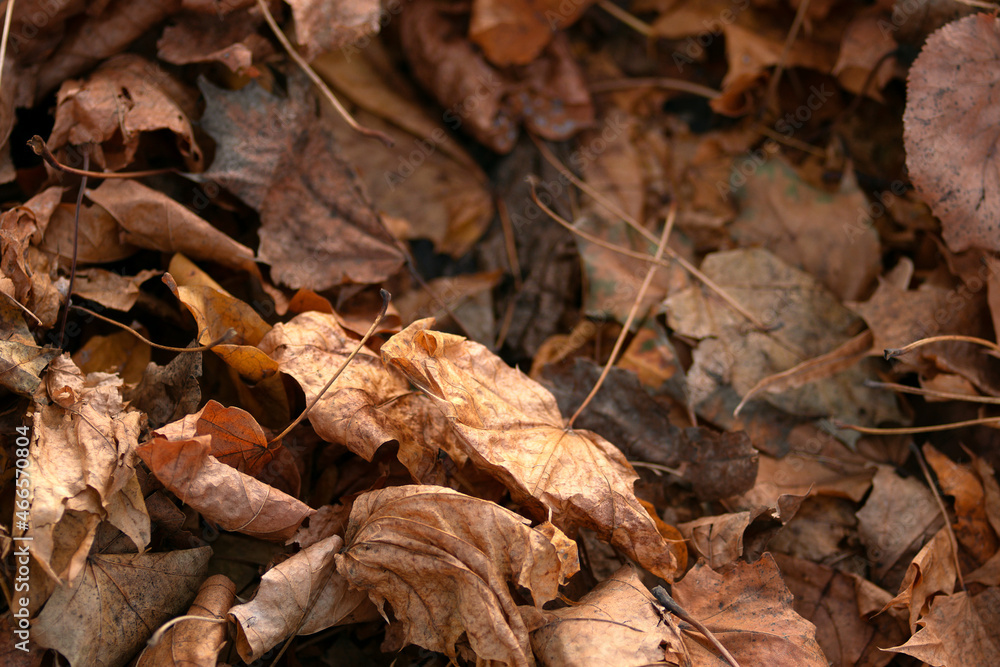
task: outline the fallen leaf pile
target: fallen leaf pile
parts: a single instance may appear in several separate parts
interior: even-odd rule
[[[74,3],[8,0],[0,66],[0,576],[7,611],[0,618],[0,663],[13,666],[308,665],[495,665],[953,667],[1000,664],[1000,256],[1000,17],[971,3],[519,0],[261,0]]]

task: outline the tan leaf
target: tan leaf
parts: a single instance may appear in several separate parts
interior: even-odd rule
[[[188,440],[169,441],[164,438],[154,438],[138,448],[138,453],[157,478],[184,503],[189,505],[225,530],[233,531],[280,543],[292,536],[304,519],[316,512],[302,502],[227,465],[221,463],[210,454],[210,436],[197,436]]]
[[[931,604],[930,612],[919,622],[923,627],[904,644],[887,650],[908,654],[932,665],[943,667],[961,667],[965,665],[989,665],[1000,664],[1000,588],[992,587],[975,596],[970,596],[964,591],[953,595],[936,597]]]
[[[253,251],[218,230],[186,207],[162,193],[128,179],[106,179],[100,187],[88,191],[89,198],[108,211],[124,230],[123,240],[136,246],[169,253],[179,252],[196,259],[212,261],[231,268],[244,270],[253,274],[257,273]]]
[[[886,604],[883,610],[893,607],[908,608],[911,634],[917,632],[917,620],[926,614],[931,598],[940,593],[947,595],[952,593],[957,578],[951,541],[946,528],[942,528],[917,554],[908,567],[898,595]]]
[[[348,2],[328,2],[324,0],[289,0],[295,21],[296,40],[302,48],[302,54],[307,60],[311,60],[320,54],[346,46],[378,31],[380,22],[381,8],[379,0],[352,0]]]
[[[92,156],[93,162],[112,171],[117,171],[134,161],[137,152],[141,134],[166,129],[175,134],[178,150],[186,159],[190,171],[200,171],[202,155],[194,136],[190,120],[173,95],[177,85],[167,73],[154,64],[136,55],[124,54],[108,60],[84,81],[65,80],[60,89],[56,109],[56,120],[48,144],[54,152],[68,145],[95,144]]]
[[[671,580],[685,556],[683,544],[670,544],[661,537],[652,519],[635,498],[632,486],[637,476],[618,448],[592,432],[566,430],[554,396],[519,370],[510,367],[482,345],[451,334],[423,330],[431,323],[423,319],[390,339],[380,348],[384,361],[399,369],[441,408],[460,437],[460,444],[473,463],[505,484],[515,500],[543,519],[551,514],[551,521],[566,532],[581,527],[593,528],[602,540],[608,541],[658,576]]]
[[[229,13],[224,21],[219,20],[219,14],[211,15],[185,14],[174,25],[167,25],[157,43],[157,55],[161,60],[178,65],[207,62],[220,62],[236,74],[253,75],[252,63],[255,57],[262,57],[272,50],[266,39],[256,32],[263,18],[245,10]]]
[[[673,597],[686,611],[705,625],[742,665],[766,665],[770,667],[827,667],[827,660],[815,639],[816,629],[814,625],[797,614],[792,607],[793,600],[771,555],[767,553],[753,564],[740,562],[718,574],[703,564],[696,565],[684,579],[672,586]],[[685,642],[695,665],[722,665],[719,659],[699,642],[685,634]]]
[[[984,481],[987,486],[990,478],[981,479],[975,465],[961,465],[952,461],[929,443],[925,443],[922,449],[929,465],[933,468],[943,493],[954,497],[954,508],[956,521],[953,525],[956,537],[964,549],[973,556],[977,564],[982,564],[998,551],[998,537],[990,523]]]
[[[95,554],[71,585],[59,586],[33,624],[33,638],[44,646],[58,650],[74,666],[96,665],[121,667],[134,657],[155,629],[187,608],[204,576],[211,551],[210,546],[195,549],[153,554]]]
[[[293,634],[304,635],[313,634],[335,625],[378,619],[378,614],[364,591],[348,587],[348,583],[335,568],[334,555],[343,545],[342,537],[335,535],[303,549],[265,573],[252,601],[233,607],[229,614],[237,623],[237,649],[245,662],[250,663]]]
[[[126,411],[120,394],[121,378],[97,372],[84,378],[67,354],[53,361],[46,378],[47,391],[54,404],[35,406],[33,438],[28,458],[31,469],[32,498],[29,522],[33,556],[52,578],[75,580],[83,567],[98,521],[107,519],[128,535],[140,552],[145,549],[151,537],[149,520],[135,471],[136,450],[141,416],[137,411]],[[94,516],[94,520],[84,532],[60,523],[67,509]],[[50,561],[56,552],[73,552],[68,562],[56,564]]]
[[[101,206],[83,205],[80,210],[79,233],[77,248],[77,262],[82,265],[118,261],[134,254],[139,250],[136,246],[120,238],[121,227],[115,217]],[[43,238],[38,249],[59,256],[68,264],[73,255],[73,239],[76,228],[75,208],[72,204],[58,205],[53,212]]]
[[[904,139],[907,169],[918,192],[942,223],[943,237],[951,250],[959,252],[975,246],[1000,251],[1000,184],[988,175],[1000,170],[996,133],[1000,120],[996,101],[1000,88],[1000,18],[986,13],[955,20],[932,34],[909,71],[906,109],[904,115]]]
[[[445,488],[426,485],[396,487],[365,493],[355,501],[345,538],[346,548],[336,556],[337,569],[352,586],[364,588],[381,611],[388,601],[405,634],[405,641],[457,658],[455,644],[464,633],[479,660],[495,660],[518,666],[534,665],[527,630],[508,586],[527,588],[536,607],[556,597],[560,585],[579,569],[575,544],[555,528],[547,533],[530,527],[529,521],[493,503],[477,499]]]
[[[749,511],[704,517],[688,522],[678,524],[677,528],[689,543],[689,548],[698,556],[705,559],[709,567],[716,569],[733,562],[743,554],[743,535],[752,518]]]
[[[493,64],[503,67],[511,65],[525,65],[534,60],[551,40],[555,31],[570,26],[595,0],[578,0],[568,3],[561,0],[477,0],[473,2],[469,28],[469,38],[482,48],[484,54]]]
[[[555,667],[571,665],[613,665],[617,667],[636,667],[664,663],[664,657],[686,653],[679,629],[674,623],[664,621],[657,608],[654,600],[632,566],[624,566],[611,577],[603,581],[574,605],[544,613],[544,625],[531,632],[531,645],[540,664]],[[691,664],[671,661],[666,664]]]
[[[169,628],[157,644],[148,648],[137,662],[137,667],[152,667],[158,665],[186,665],[207,667],[217,664],[219,654],[227,642],[227,623],[208,623],[196,620],[184,620]],[[197,596],[185,615],[202,617],[213,620],[224,620],[235,599],[235,585],[226,575],[216,574],[202,582]]]
[[[142,270],[134,276],[127,276],[97,268],[93,268],[77,272],[73,293],[112,309],[122,311],[128,311],[134,306],[139,297],[141,283],[161,273],[155,270]]]

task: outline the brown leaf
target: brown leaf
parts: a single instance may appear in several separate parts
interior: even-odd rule
[[[46,377],[47,392],[54,404],[37,404],[34,416],[34,437],[29,454],[33,492],[29,522],[33,556],[50,577],[74,581],[83,567],[94,537],[97,522],[106,519],[128,535],[140,552],[145,549],[151,537],[149,520],[135,471],[136,450],[141,414],[133,410],[126,411],[120,394],[121,378],[101,373],[84,377],[65,353],[52,363]],[[82,533],[75,528],[76,519],[61,525],[66,510],[78,511],[91,523]],[[57,553],[70,554],[63,562],[53,562]]]
[[[904,644],[887,650],[910,655],[930,664],[946,667],[960,667],[964,665],[991,665],[1000,663],[1000,588],[992,587],[973,597],[964,591],[953,595],[936,597],[931,604],[930,612],[920,622],[923,627]]]
[[[195,620],[184,620],[169,628],[157,644],[148,648],[137,662],[137,667],[151,667],[155,665],[180,665],[205,666],[217,664],[219,654],[227,642],[227,623],[207,623]],[[185,615],[224,620],[235,599],[235,585],[226,575],[216,574],[202,582],[197,596]]]
[[[74,294],[98,303],[108,308],[125,312],[130,310],[135,304],[139,297],[141,283],[161,273],[155,270],[144,270],[133,276],[127,276],[97,268],[93,268],[77,272],[74,287]]]
[[[208,546],[190,550],[151,554],[95,554],[71,585],[59,586],[33,624],[33,638],[41,645],[58,650],[73,665],[102,665],[120,667],[132,659],[155,629],[184,610],[190,603],[206,571],[212,549]]]
[[[881,648],[899,642],[908,635],[905,621],[898,612],[875,614],[891,596],[885,591],[858,576],[802,559],[776,553],[774,557],[781,570],[784,581],[793,595],[795,611],[815,624],[817,641],[833,667],[880,667],[890,662],[893,657]],[[876,602],[876,607],[872,611],[871,602]]]
[[[114,172],[132,163],[136,159],[141,134],[165,129],[174,134],[179,152],[185,158],[189,171],[201,171],[202,153],[195,139],[190,121],[182,108],[171,94],[176,85],[168,74],[156,65],[136,55],[128,54],[108,60],[84,81],[66,80],[59,91],[55,124],[48,142],[49,147],[58,157],[64,147],[93,144],[91,162]],[[131,181],[116,181],[120,184]]]
[[[364,591],[348,587],[348,582],[335,568],[334,555],[343,545],[343,539],[336,534],[302,550],[265,573],[252,601],[233,607],[229,614],[237,622],[237,649],[245,662],[251,663],[282,641],[293,635],[310,635],[333,626],[377,619],[378,615]]]
[[[793,597],[783,582],[777,566],[770,553],[751,564],[740,562],[718,574],[703,564],[696,565],[684,579],[672,586],[673,597],[690,614],[705,624],[742,665],[767,665],[771,667],[827,667],[828,662],[815,638],[817,628],[792,610]],[[695,664],[715,665],[723,663],[699,642],[685,634],[685,641]]]
[[[36,91],[36,101],[66,80],[91,68],[102,60],[119,53],[130,43],[166,17],[180,8],[183,0],[156,0],[149,2],[135,3],[128,0],[109,0],[68,21],[68,29],[58,44],[58,48],[45,62],[38,72]],[[155,76],[163,76],[163,71],[154,68]],[[37,28],[37,18],[30,23]]]
[[[891,31],[884,30],[886,15],[876,8],[858,11],[844,30],[837,61],[831,73],[836,76],[842,87],[857,95],[864,94],[879,102],[884,101],[880,92],[896,74],[899,67],[894,56],[889,56],[889,63],[882,60],[887,54],[895,52],[899,47]],[[872,83],[868,84],[869,77],[874,77]]]
[[[358,42],[368,35],[379,31],[381,9],[379,0],[352,0],[348,2],[327,2],[323,0],[289,0],[295,23],[296,39],[306,60],[310,61],[320,54],[343,47],[351,43]]]
[[[132,405],[147,415],[149,427],[154,429],[194,411],[201,402],[201,388],[198,380],[202,375],[202,353],[179,354],[164,367],[150,361],[143,372],[142,377],[136,386],[126,392],[126,398]]]
[[[927,442],[922,449],[928,463],[934,470],[943,493],[954,497],[954,508],[956,520],[953,526],[957,540],[967,552],[971,554],[977,564],[982,564],[995,554],[1000,546],[997,535],[990,523],[984,489],[984,481],[978,476],[975,466],[956,464]],[[950,589],[944,592],[950,593]]]
[[[32,286],[30,266],[26,264],[29,244],[33,243],[37,245],[43,237],[52,215],[61,200],[62,188],[53,186],[36,195],[23,204],[0,214],[0,290],[24,305],[28,304],[28,296]]]
[[[856,513],[859,521],[858,531],[860,539],[867,549],[868,558],[873,562],[874,578],[879,579],[899,560],[910,546],[929,530],[936,531],[940,521],[940,512],[931,493],[925,486],[915,479],[900,477],[890,466],[879,466],[873,481],[872,491],[862,508]]]
[[[995,138],[998,122],[996,99],[1000,91],[1000,19],[990,14],[979,14],[952,22],[931,35],[910,70],[904,119],[904,139],[907,168],[915,187],[941,222],[944,239],[952,250],[958,252],[973,247],[1000,250],[1000,230],[996,222],[1000,216],[1000,185],[986,174],[996,174],[1000,167]]]
[[[426,485],[397,487],[366,493],[355,501],[345,539],[346,548],[336,556],[337,569],[352,586],[365,589],[382,612],[387,601],[405,633],[405,641],[456,658],[455,644],[464,633],[479,660],[494,660],[520,666],[533,665],[528,632],[508,587],[509,583],[529,591],[535,607],[555,598],[560,585],[579,568],[575,544],[555,527],[531,529],[529,521],[497,505],[444,488]]]
[[[207,286],[177,286],[170,274],[165,273],[163,280],[190,312],[198,324],[198,340],[203,346],[219,339],[232,328],[237,334],[225,342],[213,347],[212,351],[243,376],[254,382],[259,382],[274,375],[277,371],[277,364],[265,354],[255,347],[271,328],[250,305],[228,294]]]
[[[711,568],[718,570],[723,566],[733,562],[743,554],[743,536],[750,523],[752,517],[749,511],[702,517],[693,521],[678,524],[677,528],[688,542],[691,550]]]
[[[40,375],[49,362],[61,354],[59,349],[47,349],[37,346],[20,310],[5,298],[0,298],[0,370],[0,385],[17,394],[27,397],[32,396],[41,383]]]
[[[468,37],[481,48],[486,58],[494,64],[503,67],[511,65],[527,65],[537,57],[551,40],[556,31],[567,27],[579,18],[595,0],[581,0],[566,4],[560,0],[516,0],[512,1],[484,0],[475,0],[472,5]]]
[[[513,498],[541,518],[550,515],[552,523],[569,532],[581,526],[596,530],[600,538],[613,544],[653,573],[670,580],[676,573],[679,562],[685,558],[682,544],[667,544],[658,532],[652,519],[634,496],[633,485],[637,475],[617,448],[590,431],[566,431],[553,395],[518,370],[510,367],[482,345],[451,334],[423,330],[431,323],[426,320],[415,323],[386,342],[380,350],[384,361],[399,369],[441,408],[460,437],[459,443],[474,464],[496,478],[509,489]]]
[[[174,65],[210,62],[220,62],[237,74],[253,75],[252,63],[255,57],[261,58],[271,51],[270,45],[265,38],[257,33],[263,17],[249,11],[231,12],[223,22],[217,15],[182,15],[176,24],[165,27],[162,35],[157,42],[157,57]]]
[[[763,246],[784,262],[808,272],[837,296],[841,301],[858,299],[867,295],[881,268],[881,249],[879,239],[867,217],[857,220],[859,211],[864,211],[868,202],[849,170],[835,193],[819,190],[800,178],[790,164],[778,156],[760,166],[736,193],[740,214],[730,227],[735,241],[741,246]],[[735,170],[742,164],[738,161]]]
[[[253,274],[257,273],[253,251],[224,234],[187,208],[164,194],[129,179],[106,179],[98,189],[88,191],[89,198],[108,211],[124,230],[122,237],[124,241],[137,246],[167,253],[179,252],[196,259],[206,260]]]
[[[189,505],[225,530],[237,532],[280,543],[293,535],[303,520],[315,512],[302,502],[234,469],[218,461],[211,454],[210,436],[197,436],[184,441],[169,441],[164,438],[154,438],[138,448],[139,455],[157,478],[184,503]]]
[[[568,138],[593,122],[593,109],[579,66],[571,56],[565,35],[557,32],[539,58],[519,70],[496,70],[465,36],[466,18],[450,10],[447,4],[433,0],[423,0],[405,6],[399,17],[401,43],[417,80],[435,96],[440,104],[446,108],[445,121],[460,126],[477,140],[499,153],[507,153],[513,148],[521,120],[531,130],[548,139],[559,140]]]
[[[120,238],[122,227],[113,215],[99,205],[82,205],[80,212],[77,251],[77,260],[80,265],[114,262],[129,257],[139,251],[136,246]],[[58,206],[53,212],[43,238],[38,249],[59,256],[67,266],[73,255],[73,238],[76,227],[74,206],[70,204]]]
[[[884,606],[883,611],[891,607],[908,608],[910,633],[916,633],[918,619],[926,615],[930,600],[939,593],[950,595],[954,588],[957,576],[955,560],[950,537],[946,528],[942,528],[917,554],[908,567],[898,595]]]
[[[363,348],[310,412],[309,419],[318,435],[325,440],[342,444],[369,461],[383,444],[393,441],[399,442],[398,457],[416,479],[421,480],[435,464],[438,446],[450,452],[457,451],[443,424],[435,428],[441,417],[423,396],[407,400],[411,388],[401,375],[385,368],[377,355]],[[331,376],[357,346],[357,341],[349,337],[332,314],[305,312],[288,322],[276,324],[271,332],[261,340],[259,348],[277,362],[277,368],[298,380],[309,404],[316,398]],[[464,461],[464,455],[455,460]],[[437,432],[444,437],[435,438]]]
[[[296,74],[289,76],[289,93],[285,99],[267,93],[254,82],[235,92],[219,90],[204,82],[201,87],[208,103],[202,126],[218,142],[215,160],[206,174],[261,212],[259,259],[270,264],[272,279],[293,288],[307,287],[319,292],[347,282],[376,284],[396,272],[402,264],[402,255],[361,185],[352,167],[339,157],[340,151],[328,124],[341,121],[314,117],[313,97],[303,76]],[[267,128],[248,136],[246,127]]]
[[[730,385],[737,394],[745,397],[761,380],[833,350],[855,336],[862,323],[810,275],[788,265],[763,248],[751,248],[709,254],[700,269],[724,289],[761,322],[774,329],[761,333],[730,307],[698,285],[666,299],[669,325],[682,334],[702,340],[694,352],[694,362],[686,377],[691,404],[706,402]],[[875,365],[862,363],[826,379],[778,394],[765,394],[758,398],[790,414],[806,417],[837,416],[849,422],[874,425],[887,421],[902,421],[894,396],[865,386],[864,381],[875,373]]]
[[[654,600],[632,566],[624,566],[611,577],[603,581],[574,605],[544,613],[539,620],[545,624],[531,632],[531,645],[540,664],[554,667],[570,665],[613,665],[617,667],[634,667],[662,663],[665,655],[684,652],[680,632],[674,623],[666,623],[657,610]]]
[[[210,400],[203,408],[195,413],[187,415],[181,420],[157,429],[154,434],[173,441],[187,440],[204,434],[210,437],[211,455],[216,459],[247,475],[255,477],[274,460],[275,452],[269,449],[267,439],[262,429],[249,413],[237,407],[226,407],[214,400]]]

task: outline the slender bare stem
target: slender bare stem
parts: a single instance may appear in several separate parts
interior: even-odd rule
[[[923,388],[913,387],[896,383],[865,380],[865,386],[874,388],[887,389],[903,393],[923,396],[945,400],[956,400],[976,403],[1000,405],[1000,398],[983,396],[978,396],[948,392],[944,392]]]
[[[43,139],[39,135],[35,135],[26,143],[37,155],[41,156],[46,163],[52,168],[62,172],[87,178],[114,179],[123,179],[140,178],[168,173],[178,173],[176,168],[166,168],[150,170],[127,172],[99,172],[86,170],[88,153],[84,152],[85,169],[79,169],[60,163],[53,155]]]
[[[932,478],[928,467],[920,450],[912,440],[909,447],[913,452],[921,468],[923,474],[934,496],[942,515],[949,538],[950,543],[955,564],[956,572],[959,583],[963,590],[967,590],[965,586],[963,577],[961,573],[961,563],[959,559],[958,544],[957,539],[954,533],[946,508],[936,485]]]
[[[647,87],[664,89],[687,93],[710,99],[717,98],[722,95],[720,91],[698,84],[681,79],[665,77],[636,77],[601,81],[590,84],[587,88],[594,93],[599,93]]]
[[[883,428],[867,427],[845,423],[834,419],[834,425],[838,428],[851,430],[865,434],[880,435],[892,435],[926,433],[962,428],[969,426],[984,425],[1000,422],[1000,416],[997,416],[929,426],[917,427]]]
[[[651,590],[655,598],[665,609],[679,618],[695,627],[702,635],[706,637],[724,657],[731,667],[740,667],[734,656],[728,651],[707,627],[691,615],[676,602],[663,587],[657,586]]]
[[[884,352],[886,360],[902,355],[924,345],[941,342],[967,342],[983,346],[988,348],[994,353],[1000,353],[1000,345],[988,340],[976,337],[963,335],[954,334],[952,335],[943,335],[930,337],[918,340],[901,348],[887,348]]]
[[[73,245],[70,274],[66,297],[61,313],[59,337],[60,347],[64,347],[64,340],[69,308],[71,303],[77,267],[78,246],[79,238],[79,224],[82,201],[87,186],[87,176],[83,176],[79,188],[75,205]],[[88,146],[83,146],[83,162],[85,172],[89,165],[89,153]]]
[[[15,0],[8,0],[6,8],[2,36],[0,39],[0,85],[2,85],[2,81],[4,66],[6,62],[6,52],[8,44],[10,25],[11,27],[13,10],[15,5]]]
[[[98,319],[122,329],[126,331],[144,343],[154,348],[172,352],[183,353],[199,352],[208,351],[217,346],[225,343],[236,335],[236,331],[230,327],[222,336],[206,345],[194,347],[181,348],[157,344],[146,338],[130,327],[82,306],[75,305],[71,305],[70,308],[84,312]]]

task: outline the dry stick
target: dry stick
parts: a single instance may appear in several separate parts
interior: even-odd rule
[[[66,298],[61,314],[59,335],[60,349],[64,344],[64,337],[68,317],[68,313],[72,298],[77,266],[79,227],[80,213],[88,176],[82,176],[75,205],[73,246],[70,275]],[[84,172],[89,166],[89,150],[85,144],[83,150],[83,162]]]
[[[321,91],[337,112],[351,128],[362,135],[379,139],[388,147],[392,147],[395,143],[388,135],[377,130],[363,126],[354,119],[326,84],[296,50],[281,30],[267,6],[264,0],[257,0],[258,5],[265,19],[275,36],[292,59]]]
[[[641,77],[639,78],[628,78],[600,81],[588,85],[588,89],[593,93],[600,93],[646,87],[659,88],[688,93],[709,99],[715,99],[721,96],[721,92],[712,88],[680,79],[665,77]]]
[[[884,428],[866,427],[845,423],[838,420],[832,421],[837,428],[852,430],[863,434],[882,435],[901,435],[934,432],[962,428],[969,426],[982,425],[1000,422],[1000,416],[929,426],[917,427]]]
[[[42,138],[38,135],[34,135],[27,143],[37,155],[41,156],[46,163],[52,168],[62,172],[84,177],[88,177],[104,179],[121,179],[138,178],[178,172],[176,168],[166,168],[128,172],[99,172],[86,170],[87,152],[84,153],[85,169],[77,169],[61,163],[56,159]]]
[[[654,263],[649,268],[643,282],[640,287],[621,331],[610,354],[610,356],[594,386],[590,392],[568,421],[566,429],[572,429],[575,420],[587,406],[597,393],[608,375],[623,345],[631,325],[638,313],[640,305],[656,271],[657,267]],[[660,260],[662,256],[676,217],[677,205],[675,199],[672,204],[658,244],[655,259]],[[534,187],[531,192],[534,196]]]
[[[702,635],[706,637],[721,654],[732,667],[741,667],[733,655],[725,648],[709,629],[683,609],[669,594],[662,586],[657,586],[652,589],[652,593],[656,599],[665,609],[679,618],[695,627]]]
[[[983,396],[976,396],[947,392],[943,392],[934,390],[909,386],[896,383],[866,380],[864,384],[868,387],[893,390],[902,393],[924,396],[946,400],[956,400],[974,403],[989,404],[1000,405],[1000,398]]]
[[[605,196],[577,177],[562,164],[545,144],[532,135],[530,135],[543,157],[567,179],[591,197],[598,204],[622,220],[652,243],[657,243],[656,237],[644,227],[632,216],[623,210]],[[765,331],[770,328],[760,322],[750,313],[740,305],[738,301],[686,259],[669,246],[664,250],[668,256],[701,282],[738,313],[756,326],[760,330]],[[609,244],[608,248],[631,256],[630,251]],[[645,261],[650,261],[649,255],[638,255]],[[574,232],[584,234],[570,225]],[[550,216],[555,215],[544,208]],[[669,267],[669,263],[660,264]],[[559,221],[563,218],[553,218]]]
[[[84,307],[76,305],[71,305],[70,308],[85,312],[96,318],[120,328],[130,333],[141,341],[154,348],[172,352],[184,353],[208,351],[215,347],[224,343],[235,336],[237,332],[231,327],[220,337],[206,345],[195,347],[181,348],[157,344],[146,338],[133,329],[126,325],[104,316],[96,312]]]
[[[960,585],[963,590],[967,591],[961,571],[961,564],[959,559],[958,544],[957,539],[953,531],[946,508],[941,497],[936,485],[931,477],[928,467],[920,450],[912,440],[909,445],[915,456],[920,466],[926,480],[934,496],[943,517],[949,538],[955,564],[957,577]]]
[[[612,16],[633,29],[637,32],[648,38],[653,36],[652,27],[613,3],[609,0],[599,0],[598,6]]]
[[[33,318],[38,325],[42,327],[43,323],[42,320],[25,306],[16,300],[12,295],[2,292],[3,295],[9,299],[9,301],[22,310],[26,314]]]
[[[2,36],[0,39],[0,85],[2,85],[2,80],[4,67],[6,60],[6,53],[9,35],[10,26],[12,22],[12,17],[15,0],[8,0],[5,15]]]
[[[310,411],[319,401],[368,341],[384,318],[391,298],[390,293],[384,289],[380,289],[380,294],[383,301],[379,314],[351,354],[344,360],[327,383],[307,406],[300,415],[279,434],[267,443],[267,447],[281,440],[307,416]]]
[[[805,18],[806,13],[811,0],[802,0],[799,6],[791,27],[787,36],[773,76],[769,84],[767,93],[764,102],[761,106],[761,110],[766,110],[769,106],[777,91],[777,89],[784,71],[787,58],[792,46],[797,38],[798,33]]]
[[[795,149],[812,154],[817,157],[822,158],[826,158],[826,152],[803,141],[782,135],[771,128],[759,124],[754,126],[754,130],[759,133],[778,143],[783,144]]]
[[[925,338],[914,342],[901,348],[885,348],[884,353],[887,361],[924,345],[940,342],[968,342],[990,348],[995,353],[1000,353],[1000,345],[991,341],[976,337],[956,334],[954,335],[944,335]]]

